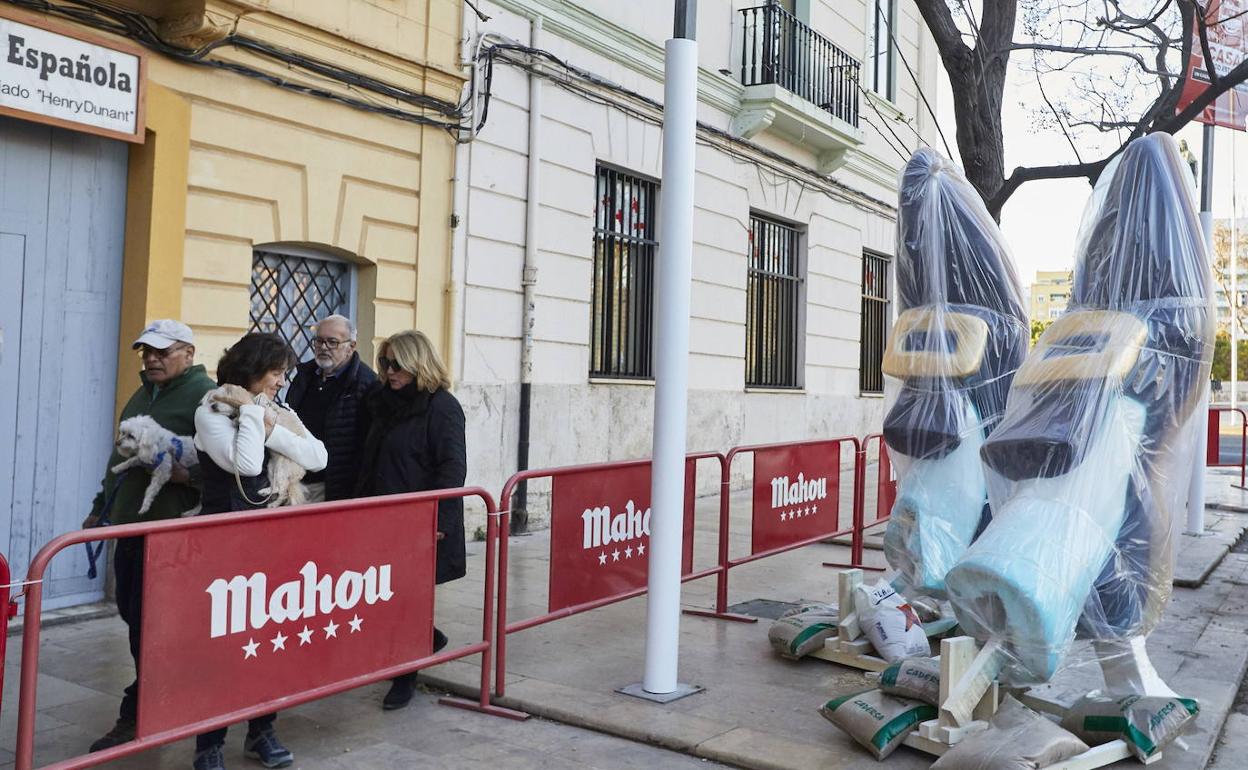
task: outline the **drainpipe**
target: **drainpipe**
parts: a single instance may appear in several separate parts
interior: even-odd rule
[[[521,340],[519,433],[517,453],[517,468],[521,471],[529,469],[531,398],[535,312],[534,292],[537,280],[537,235],[540,200],[540,137],[542,80],[536,73],[529,73],[529,102],[527,188],[524,260],[521,281],[523,295]],[[512,508],[511,523],[513,532],[527,532],[528,515],[527,482],[521,482],[517,488]],[[542,27],[542,18],[536,15],[531,22],[530,46],[535,49],[539,47],[539,38]]]

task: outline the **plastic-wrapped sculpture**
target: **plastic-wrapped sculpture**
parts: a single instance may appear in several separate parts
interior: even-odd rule
[[[1208,379],[1213,346],[1210,273],[1203,236],[1192,199],[1189,173],[1170,135],[1156,134],[1133,141],[1102,175],[1083,218],[1069,309],[1046,331],[1014,379],[1005,415],[982,449],[994,519],[947,576],[947,591],[962,627],[981,640],[995,639],[1009,660],[1005,676],[1016,682],[1047,681],[1059,667],[1075,636],[1129,646],[1142,658],[1142,637],[1156,624],[1170,595],[1173,566],[1172,523],[1182,517],[1198,434],[1204,427],[1203,383]]]
[[[986,438],[1003,414],[1012,376],[1023,361],[1030,335],[1014,265],[998,228],[976,192],[953,164],[931,149],[919,149],[901,175],[897,276],[900,310],[882,364],[889,378],[890,407],[884,422],[883,435],[898,472],[898,493],[884,539],[885,556],[900,575],[895,584],[905,592],[943,597],[945,575],[988,521],[987,488],[979,453]]]

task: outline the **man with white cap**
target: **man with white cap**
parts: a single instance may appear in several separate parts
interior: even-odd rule
[[[203,366],[194,364],[195,348],[192,330],[180,321],[164,319],[151,322],[132,345],[139,354],[142,365],[140,386],[125,405],[120,417],[121,421],[145,414],[176,435],[192,435],[194,431],[194,413],[203,397],[217,386]],[[114,557],[115,589],[119,613],[128,626],[130,649],[136,665],[136,680],[125,691],[117,723],[107,734],[92,744],[91,751],[101,750],[135,739],[138,693],[137,673],[142,600],[143,538],[118,539]],[[83,527],[135,522],[149,479],[149,475],[138,466],[118,477],[108,470]],[[198,505],[200,496],[198,473],[176,464],[169,483],[163,487],[142,519],[146,521],[176,517]],[[114,451],[107,464],[110,469],[124,459]]]

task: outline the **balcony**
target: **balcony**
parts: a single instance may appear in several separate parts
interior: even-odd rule
[[[829,173],[844,164],[848,151],[862,144],[862,134],[858,126],[860,62],[777,5],[764,5],[740,10],[740,81],[745,86],[740,111],[733,122],[733,132],[746,139],[767,130],[809,147],[818,154],[819,171]]]

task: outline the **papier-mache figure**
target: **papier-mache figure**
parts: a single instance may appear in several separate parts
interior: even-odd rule
[[[1088,205],[1079,234],[1072,292],[1066,312],[1048,328],[1015,376],[1005,415],[982,449],[994,518],[945,578],[949,597],[962,627],[981,640],[995,640],[1007,658],[1005,677],[1017,683],[1047,681],[1060,668],[1076,635],[1099,642],[1101,658],[1115,648],[1151,674],[1141,640],[1158,621],[1172,590],[1174,524],[1185,510],[1195,448],[1204,425],[1203,385],[1209,378],[1214,336],[1210,269],[1187,170],[1172,136],[1156,134],[1133,141],[1104,171]]]
[[[945,576],[988,521],[987,488],[979,450],[1003,413],[1012,377],[1025,357],[1030,336],[1019,284],[1007,246],[977,192],[951,162],[926,147],[916,152],[901,174],[899,228],[896,276],[900,308],[883,361],[890,404],[882,432],[898,474],[898,493],[884,538],[885,556],[899,574],[894,584],[905,593],[944,597]]]

